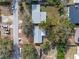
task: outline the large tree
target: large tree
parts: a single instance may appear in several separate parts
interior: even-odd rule
[[[74,24],[73,23],[72,24],[70,20],[65,17],[59,19],[57,18],[49,19],[48,18],[46,22],[42,22],[40,25],[43,29],[47,30],[47,32],[48,40],[53,43],[53,42],[57,43],[61,41],[63,42],[67,42],[65,41],[67,40],[69,35],[73,32],[74,28]]]

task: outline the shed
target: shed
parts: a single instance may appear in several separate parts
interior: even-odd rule
[[[35,26],[34,29],[34,43],[42,43],[42,38],[41,31],[39,27],[40,26]]]

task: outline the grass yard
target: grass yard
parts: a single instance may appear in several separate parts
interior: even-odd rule
[[[54,18],[54,17],[59,19],[59,15],[58,8],[52,6],[48,6],[44,7],[46,6],[41,6],[41,11],[47,12],[47,17],[50,18]]]
[[[57,59],[65,59],[65,45],[63,44],[58,44],[57,49]]]

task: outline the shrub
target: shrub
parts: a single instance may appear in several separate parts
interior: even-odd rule
[[[23,44],[22,53],[22,59],[39,59],[39,57],[36,50],[34,46],[30,44],[25,44],[24,46]]]
[[[12,50],[13,48],[12,49],[13,43],[12,42],[14,41],[7,39],[0,39],[0,59],[12,59]]]
[[[42,51],[46,54],[47,54],[49,49],[50,49],[50,45],[49,42],[45,42],[45,43],[41,45]]]

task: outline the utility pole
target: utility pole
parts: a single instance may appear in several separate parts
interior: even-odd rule
[[[14,49],[13,54],[13,58],[11,59],[20,59],[20,54],[19,41],[18,32],[19,28],[18,30],[19,25],[18,21],[19,22],[18,14],[19,8],[18,2],[19,4],[19,0],[13,0],[12,4],[13,16],[13,46],[14,44],[13,51]]]

